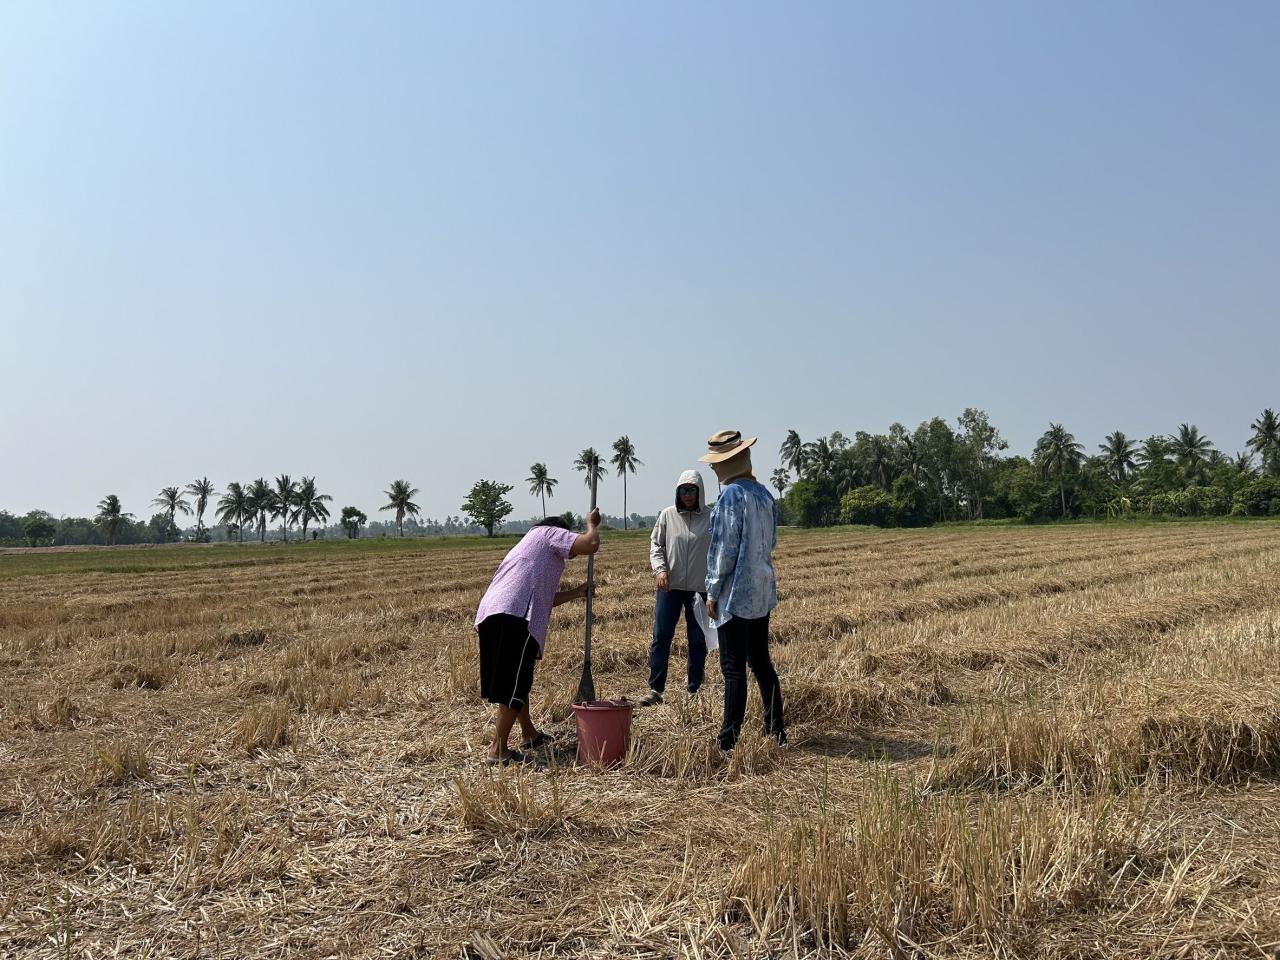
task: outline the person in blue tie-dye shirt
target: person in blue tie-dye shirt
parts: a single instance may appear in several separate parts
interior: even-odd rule
[[[747,697],[746,670],[749,666],[760,688],[764,711],[764,731],[781,745],[786,743],[781,686],[769,653],[769,615],[777,603],[776,583],[771,554],[776,543],[777,505],[766,487],[754,479],[749,449],[756,439],[743,440],[740,431],[722,431],[709,438],[707,454],[699,459],[710,464],[723,488],[711,514],[706,588],[708,613],[718,629],[720,662],[725,685],[724,720],[718,739],[721,750],[730,752],[737,743],[745,716]]]

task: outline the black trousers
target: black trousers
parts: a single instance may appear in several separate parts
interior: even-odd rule
[[[755,619],[731,618],[718,630],[720,663],[725,685],[724,720],[718,740],[721,749],[728,750],[734,747],[740,735],[748,698],[746,673],[748,665],[755,677],[760,690],[764,712],[764,733],[780,738],[785,737],[782,695],[779,680],[769,654],[769,616]]]

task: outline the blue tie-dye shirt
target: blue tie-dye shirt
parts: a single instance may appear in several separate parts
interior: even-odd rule
[[[732,481],[721,493],[712,511],[710,523],[710,543],[708,555],[707,596],[718,603],[716,625],[722,625],[734,616],[746,619],[762,618],[777,605],[776,582],[771,556],[776,543],[777,506],[769,491],[756,480],[743,478]]]

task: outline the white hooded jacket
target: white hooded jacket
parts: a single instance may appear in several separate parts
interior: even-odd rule
[[[697,508],[692,511],[684,510],[679,504],[678,492],[674,504],[663,509],[659,515],[651,533],[650,564],[655,574],[668,572],[669,588],[675,590],[704,592],[706,587],[710,510],[705,501],[704,487],[701,475],[695,469],[681,473],[677,486],[695,483],[699,491]]]

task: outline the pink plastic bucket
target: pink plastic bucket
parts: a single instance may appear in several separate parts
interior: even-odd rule
[[[632,711],[632,705],[628,700],[600,700],[571,705],[577,721],[578,737],[577,761],[581,764],[611,767],[622,763],[628,750]]]

